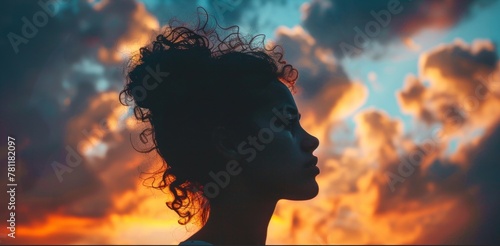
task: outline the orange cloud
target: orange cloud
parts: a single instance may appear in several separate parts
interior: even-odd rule
[[[368,96],[368,90],[366,86],[358,81],[352,81],[345,72],[343,67],[339,63],[330,50],[316,45],[315,39],[311,36],[299,25],[293,28],[279,27],[276,31],[276,36],[275,43],[283,46],[285,52],[285,59],[299,70],[298,93],[296,100],[301,110],[312,115],[309,117],[304,117],[303,123],[304,127],[320,138],[320,142],[330,141],[328,135],[331,127],[346,118],[365,103]]]
[[[372,110],[374,109],[362,112],[356,115],[354,119],[357,125],[356,132],[359,140],[359,144],[362,149],[370,154],[374,154],[371,158],[386,160],[393,158],[396,154],[394,150],[397,139],[401,137],[403,130],[403,126],[401,122],[397,120],[393,120],[385,113],[378,110]]]
[[[450,129],[461,119],[463,132],[482,130],[471,141],[460,141],[456,153],[445,153],[450,139],[437,137],[434,147],[416,139],[428,136],[426,131],[409,130],[406,134],[402,122],[381,110],[372,108],[353,115],[366,101],[368,90],[361,82],[351,80],[330,49],[318,46],[318,37],[309,35],[302,27],[277,29],[277,42],[285,46],[285,58],[301,72],[299,83],[304,88],[297,98],[304,116],[301,122],[308,131],[320,138],[322,144],[319,151],[321,174],[317,177],[321,191],[315,199],[302,202],[280,201],[271,221],[267,244],[326,244],[491,243],[498,227],[498,151],[500,130],[496,111],[498,104],[500,70],[495,47],[490,41],[476,41],[470,44],[459,41],[437,47],[421,55],[420,76],[409,75],[397,97],[402,110],[429,124],[443,124],[443,130]],[[93,93],[82,101],[83,109],[68,113],[70,119],[61,124],[54,120],[48,128],[59,130],[64,143],[49,141],[49,137],[33,149],[60,148],[62,144],[72,146],[86,161],[65,174],[62,183],[57,179],[48,162],[28,169],[26,163],[35,159],[20,159],[19,164],[25,189],[19,195],[19,240],[12,243],[113,244],[175,244],[188,237],[196,228],[188,226],[189,232],[177,224],[177,216],[164,205],[166,198],[164,194],[143,187],[141,171],[154,171],[162,165],[157,156],[137,153],[131,145],[137,146],[136,135],[146,126],[137,124],[118,102],[116,92]],[[106,27],[110,32],[101,35],[99,59],[108,63],[121,61],[121,54],[135,49],[157,24],[140,3],[104,1],[91,11],[126,25],[125,29]],[[460,20],[461,13],[432,11],[428,15],[437,21],[436,27],[445,28]],[[347,144],[341,145],[332,140],[331,132],[351,117],[355,120],[354,131],[345,130]],[[387,172],[399,175],[403,181],[397,182],[394,191],[389,188]],[[405,23],[412,33],[432,23]],[[399,170],[406,161],[414,169],[403,177]],[[67,153],[55,153],[49,160],[63,161]],[[436,9],[461,5],[448,2],[438,2]],[[39,140],[35,137],[19,143],[26,147]],[[24,130],[30,130],[32,122],[20,122]],[[36,150],[22,148],[21,154]],[[474,109],[473,96],[479,101]],[[466,115],[452,111],[462,110]],[[73,110],[68,100],[66,106]]]
[[[119,21],[126,24],[124,31],[111,47],[107,46],[100,46],[98,50],[98,57],[101,62],[106,63],[119,63],[133,54],[131,53],[137,51],[149,41],[151,40],[153,34],[158,31],[160,26],[158,21],[155,16],[149,13],[146,9],[143,3],[134,1],[124,2],[107,1],[104,3],[99,4],[97,10],[99,15],[102,15],[103,21],[105,24],[112,25],[111,23]],[[106,31],[111,31],[115,29],[111,26],[106,28]],[[124,8],[119,5],[130,5],[129,8]],[[123,8],[126,13],[116,11]]]
[[[443,130],[448,134],[456,134],[459,129],[463,135],[467,125],[473,125],[477,127],[487,127],[498,120],[497,115],[487,113],[500,105],[500,95],[497,90],[499,81],[495,79],[499,70],[499,64],[495,46],[488,40],[477,40],[469,45],[460,40],[457,40],[451,44],[441,45],[421,55],[420,60],[420,78],[410,75],[406,78],[405,87],[397,93],[398,101],[404,113],[409,113],[429,124],[437,122],[443,125]],[[428,82],[428,86],[424,86],[424,82]],[[470,129],[475,127],[467,127]]]

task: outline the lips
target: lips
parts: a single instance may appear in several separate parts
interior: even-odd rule
[[[318,159],[317,157],[313,157],[310,161],[307,162],[305,167],[308,168],[313,167],[317,165]]]

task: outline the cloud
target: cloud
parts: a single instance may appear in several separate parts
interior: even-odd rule
[[[434,121],[433,115],[429,110],[425,108],[425,102],[428,98],[428,90],[424,85],[416,76],[412,75],[408,75],[405,79],[404,86],[402,90],[396,93],[397,98],[402,111],[404,113],[413,115],[427,123],[430,123]]]
[[[468,242],[476,244],[491,244],[499,241],[500,237],[493,228],[497,228],[500,224],[500,214],[497,208],[500,206],[500,193],[497,188],[500,184],[497,175],[500,171],[497,160],[500,158],[497,148],[500,143],[500,121],[494,127],[488,130],[481,139],[476,147],[467,149],[468,154],[471,165],[466,176],[467,184],[472,187],[477,188],[477,200],[478,204],[476,208],[480,213],[468,227],[464,228],[463,233],[456,238],[450,239],[451,243],[459,242]]]
[[[133,52],[135,52],[153,38],[153,34],[159,30],[159,24],[157,18],[147,11],[143,3],[139,3],[131,0],[118,2],[114,1],[107,1],[98,5],[100,7],[93,7],[98,11],[90,18],[91,22],[89,25],[96,28],[91,32],[99,32],[98,36],[102,44],[98,51],[98,56],[101,61],[107,63],[118,63],[122,62],[124,57],[128,57]],[[104,23],[104,25],[100,25],[97,23]]]
[[[396,155],[395,150],[395,145],[398,138],[400,138],[403,132],[403,124],[398,120],[392,120],[387,113],[378,110],[372,109],[370,110],[366,110],[357,114],[354,118],[356,125],[356,132],[359,142],[360,148],[369,153],[374,153],[375,156],[370,157],[376,159],[387,160]]]
[[[492,125],[477,141],[461,144],[456,152],[447,155],[446,150],[450,139],[438,136],[427,136],[425,132],[420,133],[424,140],[419,140],[412,134],[404,134],[403,123],[399,120],[378,109],[371,108],[358,113],[354,116],[356,127],[356,141],[335,153],[324,151],[319,153],[321,174],[317,178],[321,188],[320,193],[314,200],[305,202],[306,205],[283,201],[278,204],[276,220],[271,223],[273,232],[287,231],[285,225],[301,225],[293,229],[296,233],[293,238],[285,238],[273,237],[276,242],[331,244],[335,243],[366,244],[392,243],[397,244],[416,244],[481,243],[490,244],[498,240],[492,229],[499,221],[498,214],[494,208],[498,206],[498,191],[493,188],[497,186],[493,164],[497,158],[494,149],[498,144],[498,123]],[[389,171],[403,179],[395,184],[395,190],[390,189]],[[327,142],[325,149],[331,148],[333,144]]]
[[[299,91],[299,97],[309,102],[317,118],[317,122],[339,120],[345,117],[361,106],[365,102],[368,92],[366,86],[359,82],[351,80],[346,73],[343,67],[338,62],[329,49],[323,48],[317,45],[315,39],[304,31],[303,27],[297,26],[291,29],[285,27],[281,27],[276,30],[276,34],[275,43],[281,45],[285,52],[285,58],[287,62],[291,64],[299,70],[299,80],[298,85],[301,89]]]
[[[421,55],[419,63],[420,76],[409,75],[406,79],[404,88],[396,94],[403,112],[411,114],[428,124],[437,123],[443,125],[442,130],[450,134],[455,133],[459,130],[464,130],[463,126],[469,124],[485,127],[495,123],[498,117],[489,113],[493,108],[497,108],[500,102],[499,83],[497,78],[499,73],[499,64],[495,45],[489,40],[476,40],[470,45],[458,39],[452,43],[441,45]]]
[[[136,213],[139,205],[152,198],[142,185],[141,180],[142,172],[154,171],[162,165],[154,155],[144,155],[132,149],[132,144],[137,144],[134,140],[139,133],[143,126],[126,123],[127,109],[118,102],[118,92],[107,92],[97,93],[88,99],[88,107],[81,113],[69,119],[65,128],[65,147],[70,147],[82,160],[77,166],[69,166],[65,161],[67,152],[58,152],[58,156],[52,156],[53,160],[68,166],[71,170],[60,175],[62,179],[58,178],[50,163],[44,163],[38,177],[30,188],[19,194],[19,200],[23,201],[17,208],[20,233],[25,231],[28,235],[21,241],[26,243],[41,240],[50,240],[54,237],[59,238],[49,242],[74,243],[79,241],[88,242],[88,234],[92,232],[95,242],[108,242],[114,230],[109,224],[116,226],[113,217],[130,215]],[[98,147],[107,146],[102,157],[90,155],[88,150]],[[41,233],[28,233],[36,228]],[[69,225],[78,229],[65,230]],[[156,201],[157,207],[161,206],[162,202]],[[23,165],[25,161],[36,162],[32,160],[22,160]],[[81,230],[90,226],[91,230]]]
[[[425,29],[446,30],[456,25],[470,14],[473,5],[486,5],[490,2],[464,1],[447,1],[443,0],[433,1],[405,1],[393,0],[389,1],[381,0],[370,1],[362,4],[350,1],[322,0],[315,0],[304,4],[303,9],[303,21],[302,25],[317,41],[319,45],[332,49],[336,57],[353,56],[359,55],[363,51],[376,52],[372,48],[374,44],[386,45],[396,40],[408,43],[411,37]],[[382,50],[377,56],[383,54]]]
[[[351,79],[339,62],[334,44],[351,38],[352,27],[371,21],[370,10],[380,11],[384,8],[378,1],[370,2],[366,8],[349,2],[334,2],[342,12],[338,13],[325,1],[313,1],[306,9],[305,27],[278,28],[275,42],[284,46],[286,60],[299,69],[301,91],[297,97],[304,115],[300,123],[313,134],[320,137],[322,144],[317,152],[322,173],[317,177],[321,193],[313,200],[301,202],[280,201],[270,226],[268,243],[332,244],[337,243],[363,244],[450,243],[488,244],[498,241],[495,230],[500,220],[498,212],[497,149],[500,130],[497,116],[491,113],[498,108],[499,68],[496,48],[491,41],[481,40],[469,44],[459,41],[439,46],[421,55],[419,75],[409,75],[397,96],[402,111],[431,126],[452,129],[453,120],[459,120],[462,133],[483,130],[468,139],[457,134],[459,142],[456,152],[448,153],[450,138],[430,136],[429,129],[404,129],[403,121],[376,107],[356,112],[367,100],[368,90],[362,82]],[[161,165],[156,156],[146,156],[131,149],[130,136],[135,147],[139,147],[135,138],[144,125],[134,125],[125,108],[117,103],[117,91],[122,85],[120,59],[122,52],[133,49],[147,35],[155,20],[141,5],[131,1],[120,2],[104,1],[96,5],[73,1],[57,15],[14,55],[12,48],[3,38],[1,63],[6,72],[0,89],[5,92],[1,102],[9,107],[1,107],[0,131],[4,135],[15,133],[18,151],[19,203],[18,230],[20,237],[15,243],[94,243],[98,244],[150,242],[175,244],[186,236],[183,228],[179,230],[175,213],[165,207],[163,194],[156,195],[143,187],[139,179],[141,171],[154,170]],[[472,2],[436,2],[401,2],[406,14],[394,16],[387,32],[381,33],[375,42],[386,44],[400,38],[409,38],[425,28],[445,29],[457,24],[468,14]],[[6,2],[1,17],[2,30],[19,32],[22,25],[21,16],[31,16],[41,8],[34,2]],[[83,161],[59,181],[50,164],[54,161],[64,163],[68,154],[67,145],[82,155]],[[350,122],[354,118],[354,128],[345,130],[343,140],[330,134]],[[389,188],[388,171],[398,175],[405,181],[396,183],[394,192]],[[170,5],[169,12],[182,14],[183,8],[197,2]],[[246,1],[234,12],[227,12],[226,21],[240,17],[239,11],[245,11]],[[330,16],[343,16],[345,12],[353,15],[344,18],[341,26],[327,21]],[[318,31],[310,26],[318,20]],[[6,196],[1,196],[1,203],[6,204]],[[409,174],[402,177],[399,168]],[[105,81],[107,86],[99,86],[99,81]],[[473,104],[471,95],[477,99],[477,105]]]
[[[24,242],[75,243],[92,231],[81,229],[102,224],[112,214],[126,214],[134,211],[144,194],[131,198],[128,192],[136,192],[140,184],[138,167],[148,161],[140,157],[130,144],[129,134],[138,130],[131,128],[118,127],[126,112],[124,107],[118,103],[118,95],[115,89],[121,87],[123,82],[121,61],[116,65],[117,60],[99,60],[99,50],[103,48],[111,52],[123,52],[122,45],[133,45],[146,35],[156,19],[147,13],[141,3],[126,1],[118,3],[104,1],[95,6],[83,1],[71,1],[58,5],[56,14],[48,19],[47,25],[39,27],[36,35],[26,43],[19,45],[19,53],[15,53],[7,39],[2,39],[0,65],[10,73],[5,73],[0,88],[4,92],[1,100],[4,105],[13,105],[0,108],[2,116],[2,134],[11,134],[16,138],[17,150],[17,182],[22,192],[18,192],[17,218],[19,233],[26,235]],[[6,3],[2,12],[2,31],[22,34],[23,26],[22,17],[32,18],[35,13],[44,11],[36,1],[18,1]],[[69,157],[78,164],[62,175],[62,183],[58,178],[52,166],[55,161],[65,166]],[[108,236],[95,232],[96,242],[105,244]],[[90,150],[104,152],[105,156],[94,155]],[[108,128],[102,131],[101,122],[106,122]],[[0,200],[5,201],[3,195]]]

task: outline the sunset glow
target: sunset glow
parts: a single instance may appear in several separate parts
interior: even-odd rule
[[[284,48],[284,59],[300,71],[295,99],[302,117],[300,123],[311,134],[319,138],[320,146],[314,153],[319,159],[320,174],[316,178],[321,191],[314,199],[303,201],[279,200],[268,229],[266,244],[495,244],[500,240],[496,232],[500,221],[497,177],[500,131],[500,72],[498,27],[500,3],[496,1],[346,1],[326,0],[278,2],[244,1],[223,11],[215,7],[220,1],[152,1],[133,0],[81,1],[73,0],[57,5],[58,12],[27,42],[19,44],[17,53],[6,36],[10,32],[21,34],[24,15],[32,22],[34,13],[45,10],[35,2],[11,1],[2,15],[5,53],[2,64],[8,74],[3,83],[5,116],[2,120],[2,134],[16,137],[16,179],[18,183],[16,197],[16,238],[7,237],[9,231],[3,226],[0,242],[10,244],[179,244],[199,229],[195,224],[179,225],[177,214],[165,205],[169,197],[161,191],[150,187],[152,174],[165,164],[155,151],[145,154],[135,151],[151,148],[151,142],[143,143],[139,134],[150,125],[135,120],[133,109],[119,104],[119,93],[125,83],[125,68],[131,57],[152,40],[171,18],[190,23],[195,22],[196,6],[203,6],[225,26],[239,25],[242,31],[251,34],[265,33],[267,45],[278,44]],[[9,211],[2,207],[4,226]],[[8,204],[9,197],[2,195],[2,204]],[[0,152],[7,156],[5,141]]]

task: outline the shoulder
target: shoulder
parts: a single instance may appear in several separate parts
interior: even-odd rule
[[[193,245],[214,245],[212,244],[204,241],[196,240],[186,240],[188,241],[184,241],[179,244],[180,245],[188,246]]]

